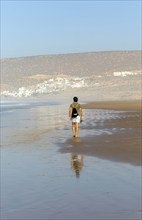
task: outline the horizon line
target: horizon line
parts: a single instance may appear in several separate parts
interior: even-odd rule
[[[106,50],[102,51],[104,50],[96,51],[89,51],[79,52],[63,53],[59,53],[47,54],[43,54],[31,55],[23,56],[7,57],[0,57],[0,60],[9,59],[17,59],[26,58],[42,56],[53,56],[68,55],[78,54],[93,53],[105,53],[109,52],[107,53],[114,52],[142,52],[142,49],[137,50],[139,49],[135,50],[108,50],[104,51]]]

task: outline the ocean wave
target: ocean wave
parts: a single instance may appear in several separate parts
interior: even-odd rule
[[[13,92],[7,90],[2,92],[1,95],[3,96],[20,97],[26,97],[35,96],[39,94],[45,94],[57,92],[63,91],[69,88],[77,88],[88,87],[88,84],[85,78],[73,77],[75,78],[64,78],[58,77],[56,78],[52,78],[43,82],[44,83],[39,83],[34,86],[33,85],[28,87],[20,87],[17,91],[13,91]]]

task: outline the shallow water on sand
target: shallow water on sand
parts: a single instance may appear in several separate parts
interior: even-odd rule
[[[44,104],[23,106],[3,109],[1,120],[1,190],[1,218],[6,219],[93,219],[140,219],[141,215],[141,167],[125,163],[119,163],[99,158],[95,156],[91,157],[72,152],[60,153],[63,144],[66,140],[79,141],[72,138],[71,123],[68,117],[68,106],[64,104],[60,105],[55,103],[53,105],[42,103]],[[88,135],[99,136],[103,134],[110,135],[116,134],[120,130],[126,128],[103,128],[103,121],[125,117],[125,112],[121,111],[105,110],[84,110],[84,122],[80,125],[79,140]],[[97,122],[102,126],[96,128]],[[73,147],[69,144],[68,148]]]

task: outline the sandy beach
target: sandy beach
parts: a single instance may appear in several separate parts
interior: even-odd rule
[[[85,109],[107,109],[122,110],[126,110],[130,111],[132,110],[141,111],[142,107],[142,101],[140,100],[126,100],[122,101],[118,100],[116,101],[106,101],[94,102],[90,102],[86,104],[84,104],[81,106]]]
[[[141,117],[140,102],[130,101],[132,102],[89,102],[86,104],[82,104],[84,113],[84,121],[80,124],[79,139],[72,138],[71,123],[68,117],[68,109],[69,105],[54,99],[54,103],[48,102],[24,105],[16,105],[3,110],[2,114],[1,135],[2,133],[1,148],[1,187],[2,191],[1,196],[1,219],[22,219],[97,219],[103,220],[110,219],[114,220],[123,219],[141,219],[141,126]],[[62,112],[66,113],[63,116]]]
[[[124,111],[122,117],[120,116],[119,118],[106,120],[103,124],[99,122],[96,125],[95,129],[102,129],[107,128],[112,129],[115,131],[113,135],[106,135],[106,134],[99,136],[89,137],[87,136],[77,140],[72,139],[66,142],[65,148],[61,150],[67,152],[66,145],[70,143],[73,147],[71,151],[81,154],[93,156],[97,156],[101,158],[105,158],[113,161],[117,161],[124,162],[136,165],[142,165],[142,155],[141,148],[142,144],[141,135],[142,130],[141,129],[142,122],[141,107],[141,101],[112,101],[108,102],[93,102],[82,105],[83,109],[109,109],[119,111],[119,110]],[[95,115],[95,110],[94,113]]]

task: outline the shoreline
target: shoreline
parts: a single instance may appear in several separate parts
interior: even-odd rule
[[[141,164],[140,133],[140,111],[128,111],[94,110],[84,110],[84,122],[80,124],[79,135],[79,139],[72,138],[71,122],[68,117],[68,105],[60,101],[60,105],[33,105],[26,109],[23,105],[19,108],[2,114],[2,122],[1,127],[2,131],[1,162],[2,171],[1,175],[2,185],[2,208],[1,213],[2,219],[48,219],[75,219],[79,218],[82,219],[100,219],[140,219],[141,212],[140,201],[141,182],[140,181]],[[78,193],[82,196],[75,198]],[[66,116],[62,113],[66,111]]]

